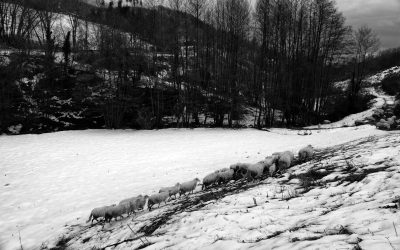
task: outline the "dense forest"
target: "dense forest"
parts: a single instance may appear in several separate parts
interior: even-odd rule
[[[370,73],[400,64],[400,48],[378,52],[379,38],[369,27],[348,27],[333,0],[258,0],[254,8],[245,0],[168,0],[168,6],[159,5],[158,1],[97,1],[96,7],[79,0],[0,0],[0,132],[10,133],[10,126],[24,133],[53,131],[67,129],[102,128],[129,128],[148,129],[170,127],[223,126],[236,127],[250,114],[254,119],[253,126],[258,128],[276,126],[300,126],[318,123],[326,119],[334,120],[365,108],[370,97],[362,94],[363,79]],[[334,81],[350,79],[348,88],[344,91],[335,88]]]

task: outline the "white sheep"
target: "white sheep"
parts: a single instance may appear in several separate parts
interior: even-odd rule
[[[147,200],[148,200],[149,196],[147,195],[143,196],[139,196],[137,200],[136,198],[136,208],[139,210],[143,210]]]
[[[88,219],[86,222],[87,224],[91,219],[91,223],[93,223],[93,220],[97,220],[95,221],[98,222],[98,219],[101,218],[105,218],[105,215],[107,211],[110,207],[116,206],[114,203],[113,205],[100,207],[96,208],[95,208],[92,210]]]
[[[270,166],[276,163],[279,158],[280,157],[276,155],[273,155],[266,157],[265,160],[262,161],[269,166]]]
[[[135,203],[136,199],[132,198],[132,200],[125,200],[120,202],[119,205],[123,205],[127,207],[127,211],[126,211],[129,217],[130,214],[134,214],[135,212]]]
[[[218,173],[214,173],[216,172],[209,174],[203,178],[203,182],[202,187],[203,190],[207,188],[207,187],[212,185],[216,183],[217,182],[219,177]]]
[[[146,194],[146,196],[138,195],[140,196],[130,198],[123,200],[119,203],[120,205],[123,204],[128,204],[129,206],[128,216],[131,213],[135,213],[135,209],[138,210],[143,209],[144,206],[148,197]]]
[[[173,195],[176,200],[176,196],[179,192],[180,188],[180,183],[176,183],[174,186],[170,187],[161,188],[159,191],[159,193],[166,192],[168,192],[170,197]]]
[[[124,218],[123,215],[129,213],[130,209],[129,203],[124,203],[116,206],[109,207],[106,211],[105,216],[105,220],[109,222],[114,218],[116,221],[118,218],[119,217]]]
[[[272,163],[271,167],[270,165],[268,169],[269,171],[269,176],[271,176],[271,177],[276,173],[277,169],[275,162],[273,165]]]
[[[265,168],[264,169],[264,174],[268,174],[269,170],[269,169],[271,166],[276,164],[278,159],[279,159],[279,156],[277,155],[271,155],[273,156],[269,156],[264,159],[264,160],[259,162],[259,163],[264,164]]]
[[[221,183],[226,183],[232,180],[234,176],[234,172],[235,173],[233,169],[227,169],[227,170],[219,172],[218,174],[217,172],[218,178],[218,182]]]
[[[304,161],[313,157],[314,153],[314,148],[310,145],[308,145],[308,146],[301,149],[300,149],[298,154],[299,158],[300,161]]]
[[[141,195],[138,196],[129,198],[123,200],[119,202],[119,204],[123,204],[128,203],[135,202],[136,200],[137,199],[143,196]]]
[[[284,151],[286,152],[281,152],[275,153],[272,155],[276,155],[279,157],[277,161],[277,166],[280,171],[282,171],[288,169],[292,164],[294,160],[294,154],[290,151]]]
[[[264,167],[265,169],[266,165],[262,163],[255,163],[257,164],[252,164],[247,167],[247,171],[246,175],[249,180],[252,180],[257,178],[261,178],[264,172]]]
[[[152,210],[150,209],[154,206],[152,205],[158,204],[158,206],[159,208],[162,202],[168,203],[167,202],[168,197],[169,199],[169,192],[162,192],[160,193],[154,194],[149,197],[148,200],[148,208],[150,212]]]
[[[285,151],[284,154],[287,154],[289,157],[291,161],[292,164],[294,160],[295,159],[294,154],[292,151]]]
[[[232,168],[235,172],[243,168],[247,168],[247,166],[251,164],[247,163],[234,163],[236,164],[232,164],[230,167],[231,170]]]
[[[247,173],[247,171],[248,167],[252,164],[246,163],[235,163],[237,164],[232,164],[230,167],[230,169],[234,170],[234,179],[240,179],[244,177]]]
[[[224,169],[217,170],[213,173],[219,173],[224,172],[229,170],[229,168],[222,168]]]
[[[197,185],[197,184],[200,180],[197,178],[196,178],[191,181],[185,182],[181,184],[180,189],[180,195],[185,194],[188,192],[190,193],[191,192],[192,194],[195,189]]]

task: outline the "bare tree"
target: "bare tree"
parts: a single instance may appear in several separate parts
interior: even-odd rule
[[[67,8],[68,21],[71,29],[72,47],[72,51],[76,53],[77,45],[77,35],[81,22],[79,16],[79,12],[82,5],[82,0],[71,0],[66,3],[68,7]]]
[[[298,123],[306,124],[317,121],[323,112],[331,90],[331,72],[332,64],[343,50],[345,38],[349,30],[344,24],[344,17],[339,13],[332,0],[307,1],[287,0],[278,1],[268,0],[259,0],[256,5],[255,17],[257,26],[256,36],[260,45],[260,58],[256,61],[260,69],[259,78],[260,84],[256,84],[254,91],[260,91],[263,95],[258,97],[259,108],[263,110],[265,125],[270,126],[275,119],[275,110],[280,110],[282,114],[282,122],[291,125]]]
[[[18,0],[12,3],[5,1],[0,1],[0,39],[7,44],[11,46],[16,47],[22,49],[28,49],[30,44],[32,40],[32,35],[34,30],[37,25],[39,20],[37,11],[28,7],[26,1]]]
[[[349,88],[349,107],[350,111],[354,111],[354,110],[359,93],[362,88],[362,83],[365,77],[367,63],[369,58],[373,56],[377,51],[379,47],[380,43],[379,39],[376,33],[368,26],[364,25],[354,32],[352,40],[353,59],[353,67],[351,80]]]
[[[42,46],[44,50],[45,54],[46,70],[47,75],[51,78],[52,73],[53,71],[54,63],[56,48],[56,38],[54,33],[55,29],[55,25],[58,18],[59,14],[57,14],[58,5],[56,1],[48,0],[43,0],[43,9],[38,12],[40,23],[40,30],[36,32],[39,42]]]

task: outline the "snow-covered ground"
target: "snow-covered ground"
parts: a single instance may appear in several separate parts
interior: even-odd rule
[[[148,240],[154,244],[145,249],[400,249],[400,239],[398,235],[400,224],[399,210],[393,202],[400,200],[400,142],[399,133],[381,138],[365,139],[332,150],[333,155],[325,160],[308,163],[294,168],[280,179],[272,178],[265,180],[264,184],[238,194],[227,196],[219,200],[211,202],[199,210],[177,214],[166,225],[159,228]],[[317,179],[309,191],[305,191],[298,177],[307,173],[311,168],[321,174],[321,179]],[[130,248],[128,244],[121,245],[119,249]],[[346,159],[353,165],[350,171]],[[253,197],[257,202],[257,206],[253,206]],[[139,240],[135,244],[141,244]],[[140,221],[140,217],[135,220]]]
[[[157,191],[159,187],[193,179],[195,175],[200,178],[211,171],[228,166],[236,162],[256,162],[276,151],[291,150],[296,153],[298,149],[308,144],[322,148],[369,136],[387,134],[370,126],[363,126],[355,128],[344,128],[320,131],[308,136],[300,136],[292,131],[282,130],[275,130],[268,132],[250,129],[238,130],[210,129],[174,129],[154,131],[117,131],[95,130],[62,132],[38,135],[0,136],[0,168],[1,172],[0,185],[0,249],[19,249],[19,232],[25,250],[40,246],[43,242],[50,241],[62,233],[64,224],[83,224],[93,207],[115,203],[125,198],[140,194],[150,194]]]
[[[71,225],[65,239],[67,249],[139,249],[145,241],[151,243],[146,249],[315,249],[400,249],[400,239],[398,235],[400,224],[400,133],[390,133],[380,136],[367,137],[330,148],[319,150],[314,160],[291,168],[284,175],[243,185],[231,183],[209,191],[198,192],[193,195],[173,201],[150,212],[145,212],[108,224],[97,224],[90,226],[83,224]]]

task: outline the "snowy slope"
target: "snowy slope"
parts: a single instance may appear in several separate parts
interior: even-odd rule
[[[298,178],[288,182],[288,174],[279,179],[267,179],[264,184],[237,195],[228,196],[197,211],[178,214],[166,226],[153,233],[158,236],[147,238],[155,244],[146,249],[241,249],[245,248],[258,249],[352,249],[358,242],[361,249],[391,249],[391,243],[397,250],[400,245],[400,239],[396,234],[395,227],[400,228],[399,210],[390,209],[391,203],[399,198],[400,192],[400,141],[399,134],[377,139],[362,140],[362,145],[356,146],[360,141],[332,150],[335,155],[315,164],[306,164],[293,169],[292,176],[306,173],[311,168],[327,172],[318,185],[307,192],[295,195],[295,190],[300,193],[304,192],[298,183]],[[344,158],[354,161],[354,173],[349,174]],[[356,181],[350,177],[370,172],[367,176]],[[253,196],[258,201],[258,206],[251,208]]]
[[[366,83],[368,86],[364,91],[372,95],[377,96],[371,102],[371,106],[368,110],[355,114],[350,115],[346,117],[339,121],[329,124],[320,125],[320,128],[334,128],[341,127],[345,125],[350,126],[354,126],[354,122],[357,120],[362,120],[368,117],[371,117],[375,110],[387,104],[393,104],[396,97],[385,94],[380,85],[379,85],[386,76],[392,73],[400,73],[400,66],[396,66],[389,69],[383,71],[371,76],[366,79]],[[349,82],[347,81],[336,83],[336,86],[342,88],[343,90],[346,89]],[[314,125],[307,128],[318,128],[318,125]]]
[[[312,167],[325,171],[333,166],[332,173],[323,178],[318,186],[303,194],[296,194],[294,190],[301,193],[302,191],[297,179],[288,180],[289,174],[280,179],[267,179],[266,184],[236,195],[228,196],[197,211],[181,214],[172,219],[171,223],[160,229],[154,234],[161,233],[158,237],[149,237],[150,241],[156,243],[147,249],[158,249],[166,247],[172,249],[240,249],[244,248],[261,249],[336,249],[341,248],[350,249],[360,242],[361,249],[390,249],[389,241],[396,247],[400,247],[400,238],[396,236],[392,223],[400,227],[400,220],[395,210],[385,209],[380,208],[396,199],[400,191],[400,174],[399,169],[400,155],[399,136],[396,135],[362,143],[362,147],[354,147],[358,142],[347,145],[341,156],[341,148],[336,148],[333,152],[335,156],[315,164],[307,164],[293,169],[292,176],[306,173]],[[381,170],[371,174],[361,181],[344,181],[347,177],[344,170],[347,166],[344,161],[344,157],[350,158],[357,157],[355,161],[355,173],[362,173],[363,169],[386,167],[385,171]],[[255,197],[259,205],[253,208],[247,208],[253,204],[252,197]]]
[[[355,125],[355,121],[360,120],[362,121],[364,119],[372,116],[373,115],[375,110],[383,107],[384,105],[389,104],[393,104],[396,97],[385,94],[380,88],[376,89],[375,87],[371,87],[366,90],[367,91],[372,95],[376,96],[377,97],[372,100],[371,101],[371,105],[370,109],[367,110],[359,113],[349,115],[341,120],[330,124],[326,124],[320,125],[320,128],[336,128],[346,126],[353,126]],[[307,128],[318,128],[318,125],[314,125]]]
[[[125,198],[140,194],[150,194],[157,191],[159,187],[192,179],[196,176],[201,178],[211,171],[228,166],[236,162],[255,162],[276,151],[291,150],[295,152],[304,145],[312,144],[318,147],[326,147],[373,135],[387,134],[370,126],[328,130],[305,137],[290,133],[272,133],[250,129],[240,130],[209,129],[181,130],[172,129],[157,131],[108,131],[102,130],[72,131],[38,135],[0,136],[0,201],[0,249],[12,249],[19,248],[18,232],[20,232],[24,249],[34,248],[46,241],[50,242],[62,232],[65,224],[84,223],[93,207],[114,203]]]
[[[145,232],[152,232],[143,241],[147,240],[152,244],[145,249],[335,249],[399,249],[400,239],[398,235],[400,228],[400,137],[398,133],[365,138],[320,151],[314,161],[293,167],[289,172],[278,178],[269,178],[260,183],[250,184],[248,189],[240,192],[230,192],[229,186],[222,189],[217,189],[210,193],[200,192],[188,198],[169,203],[156,210],[108,224],[91,226],[79,225],[70,227],[71,232],[66,237],[71,237],[68,242],[68,249],[82,249],[103,248],[114,244],[115,249],[136,249],[144,243],[136,237],[142,237]],[[258,203],[254,206],[253,197]]]

